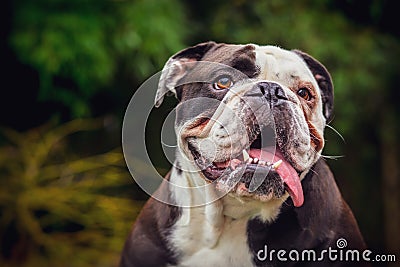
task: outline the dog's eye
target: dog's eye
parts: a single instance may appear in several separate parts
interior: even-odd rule
[[[307,101],[310,101],[312,98],[313,97],[309,89],[305,87],[300,88],[297,92],[297,93],[299,96]]]
[[[214,89],[221,90],[225,89],[229,89],[233,84],[233,83],[232,79],[228,76],[222,76],[218,78],[213,84]]]

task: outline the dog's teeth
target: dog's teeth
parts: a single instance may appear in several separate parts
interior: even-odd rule
[[[247,151],[245,150],[242,151],[243,157],[243,158],[245,162],[249,160],[250,157]]]
[[[256,163],[260,160],[258,158],[254,158],[253,161],[255,163]]]
[[[267,163],[265,161],[261,160],[259,160],[258,164],[260,165],[264,165]]]
[[[281,165],[283,161],[282,160],[280,160],[276,162],[271,166],[273,169],[276,169]]]
[[[250,157],[250,158],[245,162],[249,164],[253,162],[253,158]]]

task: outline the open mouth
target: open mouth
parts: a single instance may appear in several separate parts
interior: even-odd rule
[[[268,200],[274,198],[281,198],[286,190],[291,197],[293,202],[296,207],[300,207],[304,201],[303,191],[298,173],[285,158],[279,149],[272,146],[261,147],[261,140],[260,135],[250,144],[249,148],[245,149],[238,155],[222,162],[213,162],[207,161],[193,145],[189,141],[188,147],[192,154],[196,163],[208,180],[212,182],[216,181],[217,185],[217,189],[227,192],[235,192],[242,196],[252,197],[261,200]]]

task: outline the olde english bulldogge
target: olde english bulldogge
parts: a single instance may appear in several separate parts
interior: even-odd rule
[[[359,261],[348,262],[328,257],[328,248],[338,250],[337,240],[347,241],[347,248],[362,251],[366,247],[351,210],[343,199],[332,174],[321,155],[324,144],[324,128],[331,118],[333,109],[333,87],[330,75],[322,64],[306,53],[296,50],[288,51],[275,46],[235,45],[206,42],[183,50],[171,57],[164,67],[156,96],[155,105],[160,106],[166,93],[173,93],[179,101],[175,124],[179,147],[174,165],[156,192],[157,198],[150,198],[137,219],[124,247],[120,263],[121,267],[168,266],[322,266],[364,266],[365,262]],[[167,201],[157,201],[161,198]]]

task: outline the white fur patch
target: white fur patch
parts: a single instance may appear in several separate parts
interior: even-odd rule
[[[225,197],[202,206],[182,208],[182,214],[172,229],[170,242],[179,258],[178,266],[198,267],[209,266],[217,267],[234,266],[253,266],[252,256],[247,241],[247,223],[250,218],[258,217],[265,221],[272,221],[277,217],[282,203],[286,200],[287,196],[280,199],[267,202],[262,202],[254,200],[239,199],[227,194]],[[201,174],[192,172],[188,175],[184,171],[180,176],[175,170],[171,174],[171,182],[175,184],[186,185],[191,185],[204,183],[204,179]],[[194,199],[199,198],[214,194],[211,189],[201,188],[190,190],[191,195],[175,194],[178,192],[172,192],[172,196],[176,199],[177,203],[188,203],[188,198]],[[174,190],[174,186],[170,189]]]
[[[171,241],[181,256],[180,260],[177,266],[199,267],[208,266],[222,267],[229,266],[253,266],[252,257],[248,247],[246,230],[247,224],[247,218],[235,220],[220,214],[223,223],[220,230],[216,232],[214,228],[205,218],[206,207],[198,207],[194,208],[184,208],[182,217],[177,223],[174,228]]]

